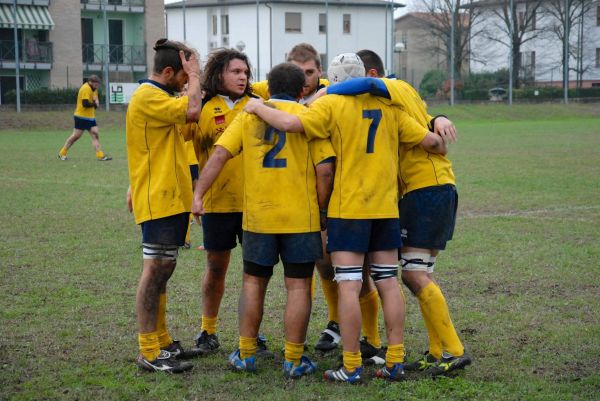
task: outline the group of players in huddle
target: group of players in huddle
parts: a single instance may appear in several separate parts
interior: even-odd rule
[[[153,73],[134,93],[127,112],[127,146],[130,183],[128,203],[142,232],[144,266],[136,297],[140,355],[136,363],[145,370],[178,373],[193,368],[187,358],[208,354],[220,348],[217,323],[232,248],[243,242],[243,277],[239,305],[239,347],[228,358],[229,367],[238,371],[256,371],[256,356],[268,353],[265,338],[259,334],[267,286],[277,263],[282,260],[287,299],[284,315],[285,339],[283,373],[286,378],[298,378],[317,372],[317,365],[304,354],[313,294],[313,273],[316,265],[328,309],[328,324],[314,348],[325,353],[343,345],[343,366],[323,372],[329,382],[361,383],[363,364],[381,364],[375,375],[393,381],[404,379],[406,370],[423,371],[436,377],[472,363],[452,324],[445,298],[432,276],[438,253],[453,236],[458,196],[450,161],[445,157],[449,144],[457,138],[454,124],[444,116],[431,117],[418,93],[404,81],[385,78],[381,57],[369,50],[338,55],[327,69],[329,81],[322,79],[319,53],[309,44],[301,43],[290,50],[287,61],[270,70],[267,81],[252,83],[250,62],[245,54],[232,49],[219,49],[210,53],[202,75],[196,53],[182,43],[163,39],[156,42]],[[193,347],[184,350],[180,343],[170,337],[166,324],[166,285],[176,265],[179,247],[187,243],[190,213],[201,218],[207,263],[203,279],[201,328]],[[422,357],[410,363],[405,363],[404,336],[405,298],[397,279],[400,259],[402,281],[417,298],[428,333],[430,347]],[[388,347],[383,347],[378,326],[378,309],[382,305]]]

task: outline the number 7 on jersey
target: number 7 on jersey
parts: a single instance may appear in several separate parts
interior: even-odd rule
[[[375,136],[377,132],[378,127],[382,117],[382,113],[380,109],[368,109],[363,111],[362,115],[363,119],[372,119],[371,123],[369,127],[368,134],[367,142],[366,153],[374,153],[374,148]]]

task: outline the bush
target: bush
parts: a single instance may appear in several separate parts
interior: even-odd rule
[[[493,72],[472,73],[464,78],[464,87],[465,91],[478,90],[488,90],[495,87],[506,87],[509,80],[508,70],[504,69],[500,69],[500,70]]]
[[[440,89],[442,89],[447,76],[446,72],[442,70],[431,70],[426,73],[423,78],[419,86],[420,92],[423,97],[432,97],[436,95]]]
[[[40,89],[21,91],[20,99],[22,104],[75,104],[76,102],[78,92],[78,88],[68,88],[54,89],[42,88]],[[5,98],[7,104],[16,104],[16,91],[8,91]],[[101,104],[102,102],[102,94],[99,94]]]
[[[488,89],[468,89],[470,90],[465,89],[462,92],[461,100],[489,100],[490,96],[489,97]]]

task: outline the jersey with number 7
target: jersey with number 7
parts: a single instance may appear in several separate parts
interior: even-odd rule
[[[309,139],[316,138],[330,138],[333,147],[337,157],[333,192],[329,204],[328,217],[350,219],[398,218],[398,188],[397,179],[399,142],[409,146],[416,146],[423,141],[429,131],[397,107],[392,107],[387,100],[367,94],[357,96],[330,95],[320,98],[303,113],[298,116]]]

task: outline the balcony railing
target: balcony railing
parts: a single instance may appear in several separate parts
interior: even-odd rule
[[[108,55],[110,64],[131,65],[146,65],[145,46],[121,45],[109,45],[109,53]],[[106,46],[97,44],[82,44],[82,62],[88,64],[100,64],[104,63],[105,52]]]
[[[19,43],[19,61],[22,63],[52,63],[53,60],[52,43],[46,42],[39,42],[34,39],[26,39],[24,43]],[[0,61],[15,61],[15,54],[14,41],[8,41],[4,40],[0,42]]]
[[[106,4],[110,6],[145,6],[145,0],[80,0],[80,4],[99,5],[97,6]]]

